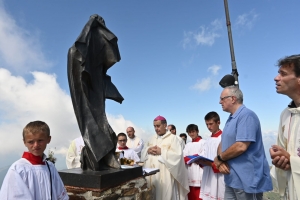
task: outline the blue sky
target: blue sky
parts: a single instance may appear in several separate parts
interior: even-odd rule
[[[219,104],[219,99],[222,89],[217,83],[226,74],[231,73],[231,63],[223,1],[214,0],[169,1],[78,1],[68,1],[0,0],[0,141],[1,145],[0,160],[0,168],[8,166],[25,151],[21,136],[22,129],[29,121],[38,120],[46,121],[50,126],[53,139],[48,148],[55,149],[55,154],[58,158],[57,169],[65,168],[64,155],[71,140],[80,135],[71,102],[67,77],[67,53],[91,15],[98,14],[104,18],[107,26],[118,38],[121,61],[108,70],[113,82],[125,99],[122,104],[106,100],[106,111],[109,121],[116,133],[125,132],[126,126],[135,126],[137,135],[145,139],[154,133],[152,122],[157,115],[165,116],[168,122],[176,125],[178,133],[184,132],[187,125],[193,122],[199,126],[200,133],[205,139],[209,134],[203,119],[206,113],[214,110],[221,115],[221,129],[228,117]],[[264,141],[267,149],[275,141],[280,113],[290,101],[287,97],[276,93],[274,79],[278,69],[275,65],[278,59],[288,55],[299,53],[299,12],[300,2],[296,0],[278,1],[265,0],[241,1],[228,0],[236,61],[239,74],[240,87],[244,94],[244,102],[246,106],[256,112],[261,121]]]

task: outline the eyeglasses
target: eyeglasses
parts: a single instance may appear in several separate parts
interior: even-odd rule
[[[118,140],[118,142],[126,142],[128,140]]]
[[[232,97],[234,96],[226,96],[224,97],[220,97],[220,101],[222,101],[227,98]]]

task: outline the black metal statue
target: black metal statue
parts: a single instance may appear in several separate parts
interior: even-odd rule
[[[106,74],[107,70],[113,65],[120,60],[120,56],[117,42],[117,38],[106,26],[103,18],[97,15],[92,15],[74,44],[69,50],[68,55],[68,78],[72,101],[75,113],[78,123],[85,145],[81,153],[81,169],[88,170],[99,171],[103,169],[114,168],[121,168],[115,156],[115,151],[117,140],[116,135],[108,123],[105,111],[105,102],[106,98],[122,103],[124,99],[118,91],[111,81],[111,77]]]

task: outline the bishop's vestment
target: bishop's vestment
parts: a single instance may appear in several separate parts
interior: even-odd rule
[[[186,200],[189,192],[188,178],[188,174],[187,169],[184,162],[183,155],[183,151],[180,139],[175,135],[168,131],[164,136],[154,135],[145,145],[145,147],[142,152],[142,158],[141,160],[145,162],[144,165],[145,168],[157,168],[161,171],[153,175],[147,177],[148,187],[154,187],[156,191],[156,200]],[[149,147],[157,146],[161,148],[161,155],[157,155],[147,154]]]

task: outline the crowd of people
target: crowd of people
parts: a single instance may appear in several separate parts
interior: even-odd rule
[[[160,172],[146,177],[149,188],[154,188],[156,200],[195,200],[199,199],[208,200],[212,199],[262,200],[264,192],[271,191],[274,187],[278,188],[280,196],[284,199],[295,200],[300,199],[300,90],[300,55],[292,55],[279,60],[278,65],[278,74],[275,78],[277,93],[288,96],[292,101],[281,114],[277,142],[269,150],[273,165],[270,171],[263,145],[261,128],[258,116],[243,104],[243,93],[236,85],[225,87],[221,93],[219,102],[224,112],[228,112],[229,116],[222,131],[220,128],[221,120],[217,112],[212,111],[206,114],[203,121],[211,133],[210,137],[204,139],[200,136],[198,126],[190,123],[186,128],[186,133],[176,134],[176,127],[172,124],[168,124],[166,118],[162,116],[158,116],[152,121],[156,134],[144,143],[142,139],[136,136],[134,127],[127,127],[126,133],[118,133],[117,138],[117,145],[116,152],[122,152],[124,157],[139,162],[144,162],[144,168],[158,168]],[[23,156],[10,167],[4,180],[0,193],[0,199],[68,199],[68,195],[60,178],[53,164],[47,161],[44,152],[47,145],[51,141],[50,130],[46,123],[38,121],[28,123],[23,130],[23,141],[29,152],[24,152]],[[75,168],[80,167],[80,156],[84,143],[81,136],[72,141],[67,154],[66,163],[68,168]],[[191,138],[192,142],[187,142],[187,135]]]

